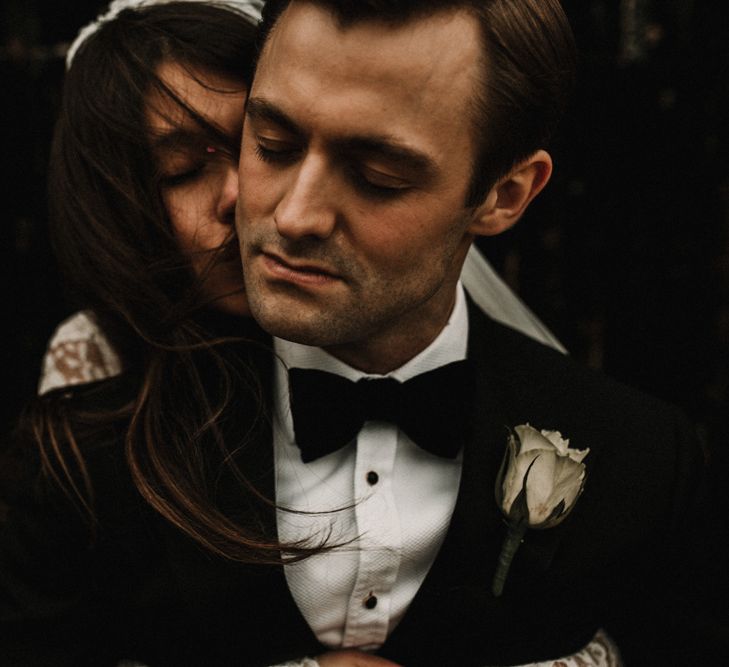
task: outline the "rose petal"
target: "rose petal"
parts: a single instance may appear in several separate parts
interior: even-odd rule
[[[565,493],[562,499],[565,504],[565,511],[567,512],[571,511],[576,501],[579,496],[582,489],[582,478],[579,483],[569,488]]]
[[[510,468],[510,475],[508,475],[504,485],[504,500],[503,505],[504,511],[508,514],[515,499],[522,490],[526,474],[535,458],[539,455],[540,452],[528,452],[528,453],[517,456],[514,463]]]
[[[550,441],[546,438],[538,431],[527,424],[522,426],[516,426],[515,429],[520,441],[519,455],[534,450],[553,451],[555,448]]]
[[[568,449],[568,455],[570,459],[580,464],[588,454],[591,449],[587,448],[583,450],[573,449]]]
[[[585,470],[584,464],[576,462],[570,458],[566,457],[559,457],[557,464],[555,467],[555,487],[560,486],[566,483],[569,484],[580,478],[584,474]]]
[[[585,471],[583,465],[575,462],[568,458],[561,458],[556,467],[555,482],[551,502],[556,505],[560,500],[564,500],[567,509],[570,509],[579,494],[582,487]]]
[[[566,456],[569,445],[569,439],[564,439],[559,431],[554,431],[542,430],[541,434],[551,442],[561,455]]]
[[[517,444],[514,437],[512,435],[507,442],[507,451],[505,455],[507,461],[500,488],[500,496],[497,500],[504,512],[508,513],[515,496],[511,491],[515,487],[516,473],[516,468],[515,464]]]
[[[554,453],[545,452],[539,454],[532,467],[526,484],[527,488],[527,502],[529,509],[530,524],[542,523],[551,513],[554,507],[549,507],[549,501],[552,496],[556,458]]]

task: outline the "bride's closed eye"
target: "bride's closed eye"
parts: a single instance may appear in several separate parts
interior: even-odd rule
[[[158,161],[160,177],[160,186],[167,188],[172,188],[192,182],[205,174],[207,170],[222,162],[232,162],[237,164],[238,155],[230,147],[211,143],[202,142],[200,143],[163,151],[158,157]]]

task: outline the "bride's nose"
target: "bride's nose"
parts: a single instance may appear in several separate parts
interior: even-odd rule
[[[235,206],[238,195],[238,172],[236,163],[232,163],[224,165],[218,200],[216,213],[219,221],[228,224],[233,224],[234,220],[234,216]]]

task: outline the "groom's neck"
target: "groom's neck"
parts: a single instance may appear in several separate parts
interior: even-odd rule
[[[401,314],[395,325],[355,343],[329,346],[323,348],[331,355],[349,366],[365,373],[383,375],[398,369],[415,357],[432,344],[446,326],[452,313],[456,297],[455,285],[445,298],[431,299],[405,314]]]

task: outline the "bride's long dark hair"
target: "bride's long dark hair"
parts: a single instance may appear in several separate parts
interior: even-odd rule
[[[266,425],[259,376],[240,355],[226,352],[255,344],[213,335],[205,326],[207,306],[201,286],[206,276],[195,276],[176,243],[159,191],[159,177],[145,137],[148,133],[143,109],[151,91],[173,99],[217,145],[230,143],[223,133],[179,99],[156,75],[163,61],[222,74],[249,87],[255,60],[255,28],[246,19],[220,7],[194,2],[175,2],[122,11],[114,20],[105,23],[80,47],[66,76],[61,111],[54,136],[49,181],[53,244],[72,295],[80,307],[91,310],[122,360],[122,378],[68,390],[59,389],[37,399],[21,421],[21,431],[37,443],[44,472],[75,502],[93,525],[95,520],[94,481],[87,465],[89,451],[112,433],[123,434],[126,461],[135,488],[153,509],[212,552],[241,561],[280,562],[280,546],[273,535],[265,535],[254,516],[225,514],[215,496],[222,466],[231,473],[252,499],[260,495],[236,466],[236,456]],[[227,449],[223,429],[226,410],[233,400],[247,407],[242,441],[236,440],[234,452]],[[133,387],[118,404],[103,404],[111,382]],[[288,545],[288,553],[303,555],[312,551]],[[210,469],[211,450],[220,467]],[[229,146],[236,159],[239,146]],[[259,497],[261,506],[271,502]]]

